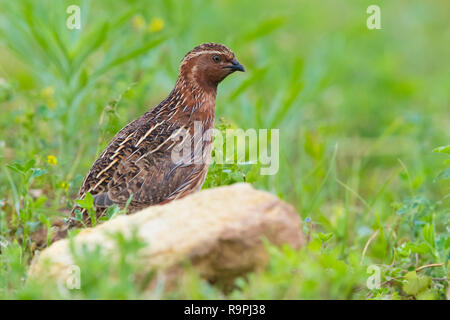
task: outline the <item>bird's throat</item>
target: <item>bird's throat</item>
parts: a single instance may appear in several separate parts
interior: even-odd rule
[[[177,106],[176,107],[192,121],[202,121],[214,119],[216,95],[217,95],[217,86],[204,85],[181,76],[178,79],[175,87],[171,94],[177,102]]]

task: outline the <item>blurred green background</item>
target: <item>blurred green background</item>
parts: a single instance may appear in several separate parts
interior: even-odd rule
[[[0,256],[0,298],[108,298],[291,298],[335,299],[364,298],[444,299],[448,297],[449,219],[449,162],[446,149],[433,153],[434,148],[450,144],[450,4],[447,0],[423,1],[376,1],[381,9],[381,31],[366,28],[367,7],[375,1],[293,1],[284,0],[238,1],[55,1],[0,0],[0,238],[2,245]],[[210,41],[223,43],[233,50],[248,72],[230,77],[219,86],[216,113],[218,124],[244,128],[280,128],[280,170],[275,176],[259,176],[258,166],[215,166],[210,170],[205,188],[242,181],[244,174],[255,187],[271,191],[296,207],[305,221],[304,228],[310,241],[308,247],[301,251],[270,249],[273,256],[268,270],[238,281],[236,290],[227,296],[189,271],[177,293],[146,292],[125,276],[109,286],[109,272],[97,275],[79,291],[62,294],[57,290],[23,282],[29,260],[34,250],[33,235],[41,226],[47,226],[70,207],[85,174],[111,137],[122,127],[160,102],[174,86],[181,57],[196,45]],[[367,268],[371,263],[381,267],[382,287],[373,290],[366,288]],[[68,30],[66,8],[73,3],[81,7],[81,30]],[[82,260],[91,266],[102,264],[91,256]],[[305,272],[294,276],[289,270],[294,266]],[[416,274],[415,269],[433,263],[442,265],[422,269]],[[122,265],[113,265],[110,274],[117,268],[125,272]]]

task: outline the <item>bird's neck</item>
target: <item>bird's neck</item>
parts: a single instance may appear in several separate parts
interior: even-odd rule
[[[191,78],[180,75],[177,80],[176,84],[168,99],[176,100],[176,107],[192,121],[204,121],[208,118],[208,121],[214,120],[215,107],[215,103],[217,91],[217,85],[206,85],[198,82]]]

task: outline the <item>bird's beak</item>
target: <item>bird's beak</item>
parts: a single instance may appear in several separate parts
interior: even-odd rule
[[[232,70],[233,71],[238,71],[245,72],[244,66],[240,64],[237,60],[238,59],[234,59],[229,65],[225,66],[225,68],[228,68]]]

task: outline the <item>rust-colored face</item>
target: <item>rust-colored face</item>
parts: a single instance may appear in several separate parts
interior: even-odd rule
[[[233,52],[224,45],[213,43],[207,43],[199,46],[190,51],[184,58],[181,64],[180,72],[184,74],[189,78],[193,79],[201,86],[216,86],[230,74],[236,71],[245,71],[243,66],[237,61]]]

